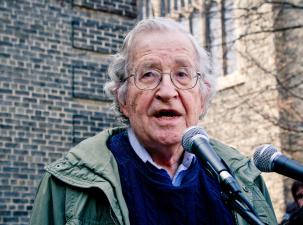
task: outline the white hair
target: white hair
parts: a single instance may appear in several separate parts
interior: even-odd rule
[[[120,110],[119,103],[125,103],[126,94],[128,82],[124,79],[128,77],[129,68],[128,68],[132,47],[134,44],[136,36],[145,31],[177,31],[183,33],[188,37],[197,53],[198,61],[198,65],[197,66],[203,78],[199,80],[199,85],[202,96],[204,100],[204,113],[200,116],[205,116],[209,105],[216,91],[216,85],[217,77],[215,73],[209,56],[206,50],[200,46],[196,39],[178,23],[172,19],[159,17],[160,18],[145,19],[138,22],[137,24],[125,37],[121,51],[113,56],[113,59],[108,69],[108,73],[111,80],[105,84],[104,89],[106,93],[113,96],[115,108],[125,121],[123,122],[128,122],[128,120]]]

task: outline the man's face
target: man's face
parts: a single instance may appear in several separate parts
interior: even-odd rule
[[[296,197],[296,201],[300,208],[303,207],[303,187],[300,187],[298,191],[297,191],[295,195]]]
[[[167,146],[179,146],[184,130],[189,127],[197,124],[203,109],[203,102],[198,85],[191,89],[185,90],[180,90],[175,87],[171,81],[169,75],[165,74],[162,78],[161,82],[154,90],[141,90],[136,87],[134,83],[134,77],[129,78],[129,82],[126,97],[126,102],[120,105],[121,109],[125,116],[129,118],[130,124],[141,143],[149,150]],[[190,67],[197,72],[197,55],[190,41],[184,34],[177,32],[159,32],[155,31],[142,34],[136,37],[130,57],[131,73],[142,70],[142,67],[146,67],[159,70],[166,74],[173,70],[182,67]]]

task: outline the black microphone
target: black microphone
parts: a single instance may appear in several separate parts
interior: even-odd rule
[[[278,151],[274,146],[268,144],[258,147],[257,148],[253,156],[253,161],[256,166],[260,171],[265,172],[276,172],[278,173],[286,176],[303,182],[303,165],[296,161],[288,158]]]
[[[184,133],[182,139],[182,145],[185,151],[196,154],[196,156],[206,168],[210,170],[212,174],[216,175],[219,179],[219,182],[222,188],[223,194],[222,193],[223,198],[227,199],[229,204],[245,219],[251,224],[258,225],[265,225],[260,219],[251,204],[243,194],[239,185],[234,177],[230,174],[227,166],[225,166],[225,162],[219,157],[213,149],[209,142],[208,134],[200,127],[195,126],[187,129]]]
[[[238,195],[241,191],[239,186],[237,182],[234,178],[229,172],[227,168],[222,161],[222,160],[216,153],[213,149],[209,142],[208,134],[200,127],[194,126],[187,129],[184,133],[182,139],[182,145],[185,151],[196,154],[196,156],[202,163],[211,173],[219,178],[220,182],[223,186],[225,188],[229,191],[234,195]]]
[[[260,225],[265,225],[260,219],[252,206],[243,194],[239,185],[233,176],[230,174],[227,166],[225,166],[225,162],[219,157],[213,149],[209,142],[208,134],[200,127],[195,126],[187,129],[184,133],[182,139],[182,145],[185,151],[196,154],[196,156],[206,168],[210,170],[212,174],[216,175],[219,179],[220,184],[222,188],[223,192],[222,196],[228,200],[230,205],[245,219],[251,224]]]

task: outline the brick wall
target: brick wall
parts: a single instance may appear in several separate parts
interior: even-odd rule
[[[135,0],[106,1],[96,0],[51,0],[47,1],[35,0],[1,0],[0,6],[0,155],[0,224],[28,224],[30,212],[37,186],[44,171],[44,166],[62,156],[69,148],[85,138],[93,135],[106,127],[110,127],[119,124],[114,113],[111,109],[111,102],[103,91],[103,85],[107,78],[106,72],[109,61],[109,54],[115,53],[121,45],[124,34],[136,23],[137,9]]]

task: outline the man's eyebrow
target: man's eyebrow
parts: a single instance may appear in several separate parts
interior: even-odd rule
[[[180,65],[193,66],[193,63],[189,60],[185,58],[176,58],[175,61],[176,64]]]

